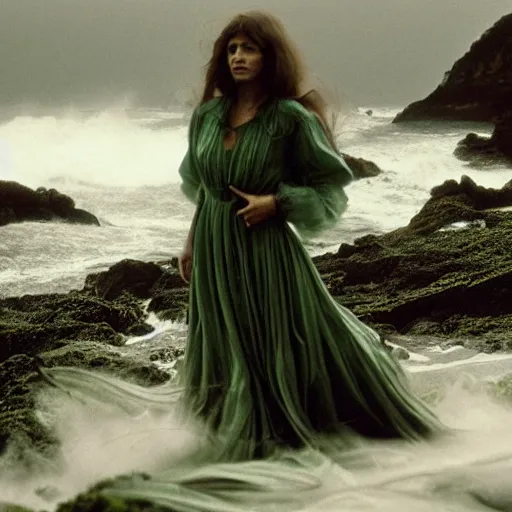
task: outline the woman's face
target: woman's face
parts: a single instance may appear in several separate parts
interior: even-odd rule
[[[239,33],[229,40],[227,48],[227,55],[229,68],[236,83],[245,83],[253,81],[259,77],[263,67],[263,56],[261,50],[256,43],[242,33]]]

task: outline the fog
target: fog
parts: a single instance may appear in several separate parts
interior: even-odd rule
[[[252,8],[268,9],[280,17],[301,48],[312,72],[340,98],[356,105],[379,105],[400,106],[425,96],[441,81],[444,72],[469,49],[470,44],[503,15],[512,10],[510,0],[263,0],[256,3],[245,0],[220,0],[216,2],[201,0],[0,0],[0,104],[72,104],[115,101],[126,97],[149,106],[165,107],[177,98],[184,99],[201,84],[202,68],[208,60],[212,41],[232,14]]]

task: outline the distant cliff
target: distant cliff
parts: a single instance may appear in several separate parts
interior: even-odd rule
[[[426,99],[412,103],[392,121],[399,122],[436,119],[441,120],[491,121],[512,110],[512,13],[502,18],[479,39],[462,58],[455,63],[451,71],[447,72],[442,83]]]

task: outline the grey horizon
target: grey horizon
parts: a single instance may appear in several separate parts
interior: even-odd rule
[[[427,3],[416,0],[317,0],[282,0],[278,3],[262,0],[256,5],[246,0],[222,0],[209,4],[195,0],[26,0],[0,0],[0,106],[24,104],[56,105],[96,103],[105,105],[128,96],[147,106],[164,107],[175,101],[185,100],[201,86],[202,69],[210,55],[211,42],[232,14],[255,7],[268,9],[280,17],[303,52],[309,67],[343,104],[375,106],[382,105],[401,106],[424,97],[440,83],[444,74],[481,34],[511,9],[508,0],[494,0],[490,3],[473,0],[464,0],[464,9],[456,0],[435,0]]]

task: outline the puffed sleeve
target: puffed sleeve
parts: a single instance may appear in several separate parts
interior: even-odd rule
[[[196,153],[195,149],[197,141],[198,123],[199,118],[198,109],[195,109],[192,115],[188,132],[188,148],[183,160],[179,168],[179,174],[181,178],[181,190],[189,200],[199,205],[204,198],[204,191],[199,177]]]
[[[276,194],[280,214],[284,216],[285,220],[293,224],[302,236],[311,237],[334,226],[346,208],[348,199],[343,188],[354,179],[352,172],[343,159],[330,144],[321,123],[316,116],[297,103],[293,102],[292,112],[296,120],[295,138],[293,146],[293,165],[291,182],[281,183]]]

